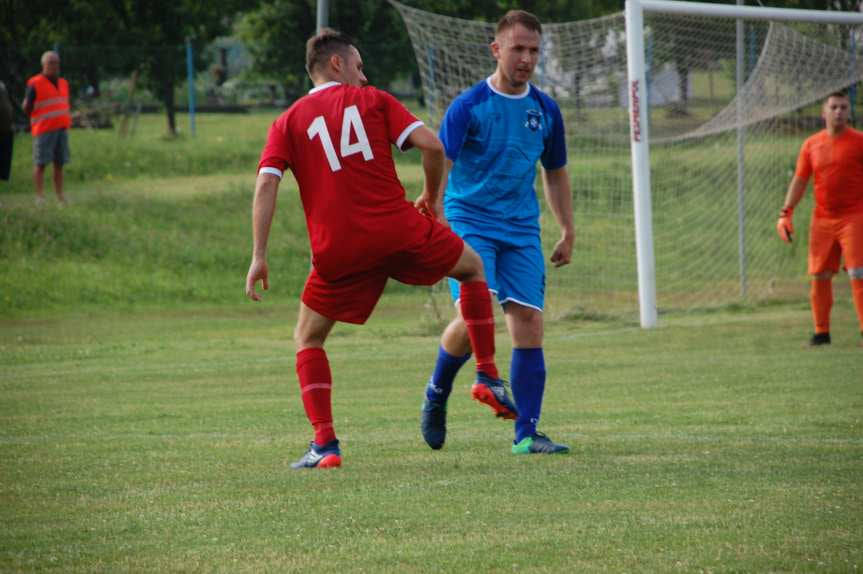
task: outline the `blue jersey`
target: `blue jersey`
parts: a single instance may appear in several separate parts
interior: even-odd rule
[[[507,228],[539,230],[539,207],[534,186],[536,175],[536,162],[540,160],[545,170],[564,168],[567,156],[563,121],[559,107],[552,98],[530,84],[524,94],[516,96],[508,95],[495,90],[487,78],[461,94],[451,104],[443,118],[440,134],[447,156],[453,163],[446,188],[444,204],[446,217],[450,220],[463,222],[494,235],[505,234]]]

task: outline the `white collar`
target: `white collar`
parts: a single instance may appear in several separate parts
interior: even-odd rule
[[[336,81],[331,81],[324,83],[314,87],[307,93],[312,94],[317,92],[331,87],[341,85],[341,83]]]
[[[486,80],[488,87],[495,93],[503,97],[511,99],[520,99],[528,96],[530,92],[531,88],[531,84],[527,82],[527,86],[523,92],[519,94],[508,94],[500,91],[493,86],[490,75]]]

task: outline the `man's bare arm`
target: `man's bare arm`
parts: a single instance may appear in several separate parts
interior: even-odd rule
[[[792,211],[800,201],[805,193],[807,186],[808,180],[803,180],[795,175],[790,182],[783,207],[783,209],[790,208]]]
[[[566,167],[554,170],[548,170],[542,169],[542,179],[546,200],[553,215],[561,230],[561,237],[556,244],[550,259],[556,268],[568,264],[571,260],[573,245],[575,237],[572,206],[571,185]]]
[[[256,282],[260,280],[264,290],[268,290],[268,269],[266,261],[267,244],[271,226],[275,211],[278,188],[281,179],[274,174],[262,173],[257,176],[255,193],[253,203],[253,251],[252,260],[247,274],[245,290],[246,295],[253,300],[260,302],[261,298],[255,289]]]
[[[424,186],[422,194],[415,202],[417,209],[427,214],[439,215],[439,197],[445,173],[445,157],[443,145],[434,132],[425,126],[421,126],[413,131],[407,138],[408,143],[420,150],[422,155],[424,176]]]

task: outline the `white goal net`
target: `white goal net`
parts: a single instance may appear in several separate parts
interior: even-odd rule
[[[797,239],[790,247],[778,240],[774,227],[803,139],[823,127],[819,105],[830,92],[850,88],[854,103],[859,99],[854,86],[863,79],[863,25],[745,20],[740,38],[735,17],[687,16],[649,12],[644,14],[644,37],[649,103],[650,162],[657,304],[660,312],[754,303],[806,296],[806,245],[811,192],[796,212]],[[631,316],[638,308],[638,301],[629,128],[625,22],[623,13],[591,20],[543,24],[542,55],[533,82],[557,99],[566,120],[577,240],[572,265],[547,272],[549,310],[554,317]],[[495,64],[488,48],[495,24],[436,15],[393,2],[405,21],[419,66],[429,123],[436,127],[449,102],[462,90],[492,74]],[[543,212],[544,244],[549,248],[559,236],[551,213]],[[742,62],[742,86],[736,84],[738,62]]]

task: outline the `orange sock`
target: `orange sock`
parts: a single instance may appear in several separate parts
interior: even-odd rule
[[[852,279],[851,281],[852,293],[861,333],[863,335],[863,279]]]
[[[832,279],[813,279],[811,283],[810,299],[816,334],[829,333],[830,329],[830,314],[833,302]]]

